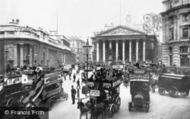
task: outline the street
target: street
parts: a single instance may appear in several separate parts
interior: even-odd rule
[[[122,83],[120,87],[121,106],[119,112],[114,114],[115,115],[111,118],[114,119],[127,119],[125,118],[132,119],[189,119],[190,117],[189,110],[190,112],[190,96],[173,98],[168,96],[169,95],[161,96],[156,90],[156,93],[154,93],[150,92],[150,109],[148,113],[141,111],[135,111],[129,112],[128,109],[128,104],[131,100],[131,96],[129,90],[129,86],[126,88]],[[76,105],[77,100],[73,106],[70,96],[71,85],[75,85],[73,86],[76,87],[76,83],[74,83],[68,79],[66,80],[68,81],[64,81],[63,86],[65,92],[69,93],[69,99],[66,101],[61,101],[55,104],[53,108],[49,113],[49,119],[79,119],[80,112],[77,108],[77,103]],[[82,119],[85,119],[85,117],[82,117]]]

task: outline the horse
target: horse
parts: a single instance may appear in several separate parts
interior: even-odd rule
[[[81,101],[80,100],[77,104],[77,108],[80,109],[80,118],[78,119],[81,119],[84,114],[86,117],[86,119],[88,119],[88,113],[90,113],[90,111],[91,105],[89,101],[85,103],[84,103]]]
[[[95,107],[92,107],[91,114],[91,119],[98,119],[99,115],[103,116],[102,117],[102,119],[105,119],[106,115],[106,106],[104,102],[103,102],[93,105]]]

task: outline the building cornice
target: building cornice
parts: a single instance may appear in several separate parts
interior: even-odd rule
[[[190,4],[182,4],[184,5],[177,6],[170,9],[164,12],[159,13],[163,16],[170,14],[169,13],[174,11],[177,10],[184,8],[190,8]]]

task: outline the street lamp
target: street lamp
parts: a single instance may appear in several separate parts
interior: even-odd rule
[[[89,52],[92,47],[90,44],[89,46],[89,42],[87,38],[86,46],[85,44],[83,47],[84,48],[86,52],[87,62],[87,70],[86,68],[87,72],[87,80],[88,78],[88,64]]]

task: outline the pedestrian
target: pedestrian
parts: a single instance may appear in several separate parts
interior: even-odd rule
[[[7,70],[6,68],[7,72],[6,70],[7,74],[10,74],[11,70],[10,64],[7,64]]]
[[[80,90],[80,82],[78,78],[77,82],[77,86]]]
[[[80,98],[80,91],[79,87],[75,87],[77,88],[77,97]]]
[[[76,91],[73,86],[72,84],[72,86],[71,89],[72,87],[71,91],[72,103],[73,104],[75,104],[75,99]]]
[[[66,76],[67,76],[65,72],[63,75],[64,77],[65,82],[66,80]]]
[[[71,81],[71,78],[72,70],[69,70],[69,78]]]
[[[73,82],[75,82],[76,76],[77,75],[73,74]]]

